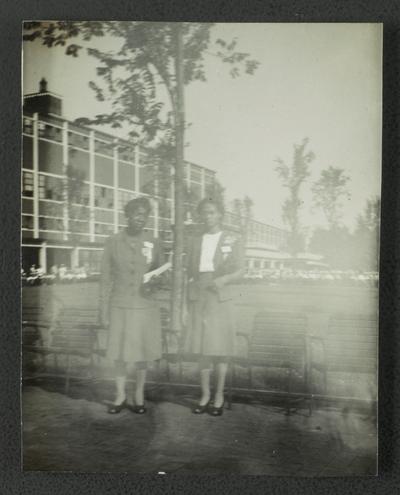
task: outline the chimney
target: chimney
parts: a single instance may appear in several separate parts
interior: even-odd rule
[[[39,83],[39,92],[30,94],[24,96],[24,112],[30,113],[32,114],[36,112],[43,115],[55,115],[61,117],[62,115],[62,98],[55,94],[48,91],[48,84],[46,79],[43,76]]]
[[[47,81],[44,77],[40,80],[39,87],[39,91],[40,93],[44,93],[47,92]]]

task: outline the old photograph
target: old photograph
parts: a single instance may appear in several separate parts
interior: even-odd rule
[[[25,471],[47,471],[209,475],[231,474],[312,477],[339,476],[373,476],[377,474],[378,308],[382,117],[382,23],[217,23],[53,20],[22,23],[21,249],[22,457]]]

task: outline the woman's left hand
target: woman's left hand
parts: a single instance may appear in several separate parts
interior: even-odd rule
[[[220,289],[225,285],[225,281],[224,277],[219,277],[214,280],[214,284],[216,288],[216,289]]]

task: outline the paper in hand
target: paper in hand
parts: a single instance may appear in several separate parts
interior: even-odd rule
[[[143,279],[143,283],[148,283],[152,277],[160,275],[166,271],[171,268],[172,264],[171,262],[167,262],[158,268],[149,272],[145,274],[144,275]]]

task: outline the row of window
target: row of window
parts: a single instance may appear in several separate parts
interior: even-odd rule
[[[155,170],[151,165],[144,167],[139,167],[137,179],[135,175],[135,165],[122,162],[118,162],[118,186],[126,189],[133,190],[138,189],[142,192],[149,194],[154,194],[155,182]],[[39,166],[39,171],[60,175],[64,174],[63,146],[56,142],[52,143],[47,141],[39,140],[38,146]],[[104,156],[94,155],[94,182],[105,185],[112,186],[114,182],[114,166],[112,156]],[[73,166],[73,169],[82,176],[83,180],[88,180],[89,176],[90,160],[89,152],[76,149],[68,146],[68,163]],[[28,136],[24,136],[23,141],[23,168],[29,169],[33,169],[33,139]],[[171,185],[165,181],[160,181],[159,188],[159,193],[164,196],[170,198],[172,193]],[[197,172],[190,182],[190,187],[201,189],[201,177],[198,181],[199,175]],[[214,176],[207,172],[205,182],[206,188],[214,182]],[[77,136],[85,140],[85,136]],[[138,178],[139,184],[136,183]]]
[[[62,132],[61,125],[55,126],[45,122],[38,122],[38,136],[58,143],[62,143]],[[68,136],[67,143],[69,147],[79,148],[81,150],[89,151],[90,147],[90,139],[89,134],[85,134],[85,130],[79,130],[79,132],[68,130],[67,135]],[[112,157],[113,155],[115,146],[113,142],[106,142],[94,138],[94,152]],[[127,145],[118,143],[117,147],[118,151],[118,155],[121,160],[133,163],[135,160],[135,149]],[[23,133],[30,136],[33,136],[33,121],[29,118],[25,118],[23,122]]]
[[[248,269],[268,269],[272,268],[276,265],[277,261],[262,260],[256,259],[247,259],[246,261],[246,265]]]
[[[89,205],[89,185],[86,183],[70,183],[64,179],[56,177],[39,174],[39,199],[44,200],[48,200],[63,201],[67,189],[72,196],[73,202],[85,206]],[[94,188],[94,206],[99,208],[110,209],[114,209],[114,189],[96,185]],[[33,197],[34,193],[33,188],[33,172],[23,171],[22,178],[22,195],[25,197]],[[125,191],[118,191],[118,207],[122,212],[127,202],[138,195]],[[164,218],[171,218],[171,204],[170,200],[161,200],[159,204],[160,212],[160,216]]]

